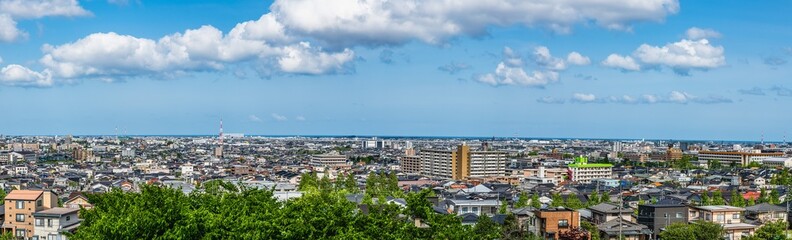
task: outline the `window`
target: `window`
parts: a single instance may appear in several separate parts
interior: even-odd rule
[[[741,216],[737,213],[733,214],[732,215],[732,219],[739,219],[740,217]]]
[[[679,219],[679,218],[683,218],[683,213],[681,212],[677,212],[675,217]]]
[[[567,227],[569,226],[568,221],[569,220],[563,219],[562,219],[558,221],[558,227]]]
[[[462,207],[462,212],[464,213],[468,212],[468,207]]]
[[[37,218],[36,220],[35,218],[35,225],[38,226],[44,226],[44,219]]]
[[[70,221],[70,216],[66,216],[66,221]]]
[[[52,225],[52,219],[47,219],[47,223],[48,227],[52,227],[53,223]]]
[[[472,207],[472,212],[475,212],[473,213],[478,212],[478,207]]]
[[[16,201],[16,209],[24,209],[24,201]]]
[[[717,221],[723,221],[725,218],[725,216],[723,215],[717,215],[716,217]]]
[[[24,222],[25,220],[25,215],[23,214],[16,214],[16,221],[19,222]]]
[[[17,229],[16,232],[16,237],[20,237],[24,238],[26,234],[26,230],[24,229]]]
[[[40,199],[38,200],[37,201],[37,207],[39,207],[43,206],[43,201],[44,200]]]

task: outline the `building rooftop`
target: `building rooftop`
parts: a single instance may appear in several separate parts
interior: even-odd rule
[[[39,217],[47,217],[45,216],[59,217],[63,215],[74,213],[78,212],[81,209],[75,208],[71,208],[55,207],[57,208],[53,208],[37,212],[33,214],[34,216]]]
[[[696,208],[714,212],[731,211],[742,211],[746,210],[744,208],[736,207],[725,205],[714,205],[712,206],[697,206],[693,207]]]
[[[38,197],[42,195],[43,191],[39,190],[14,190],[5,197],[5,200],[28,200],[32,201],[37,199]]]

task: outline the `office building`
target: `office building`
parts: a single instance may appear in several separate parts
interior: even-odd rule
[[[720,162],[723,166],[729,166],[733,165],[744,166],[749,164],[752,162],[762,163],[763,159],[774,157],[782,157],[784,153],[778,152],[769,153],[755,152],[733,152],[735,151],[728,152],[700,151],[698,157],[700,163],[705,164],[711,161],[716,161]]]
[[[312,166],[333,167],[343,166],[348,165],[347,160],[347,156],[339,154],[339,153],[334,151],[326,154],[313,155],[311,158],[310,163]]]
[[[401,156],[400,159],[400,168],[402,172],[409,173],[415,173],[420,174],[421,172],[421,158],[420,156],[412,155],[413,156],[408,155],[406,156]]]

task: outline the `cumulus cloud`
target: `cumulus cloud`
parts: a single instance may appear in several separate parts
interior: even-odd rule
[[[567,68],[566,64],[563,59],[558,58],[551,55],[550,51],[547,47],[543,46],[535,47],[534,54],[535,60],[537,65],[544,68],[551,70],[555,70],[557,71],[564,70]]]
[[[34,71],[23,66],[12,64],[0,69],[0,84],[8,86],[29,87],[47,87],[53,85],[52,77],[49,71],[40,72]]]
[[[35,19],[54,16],[67,16],[71,17],[92,15],[90,12],[82,8],[76,0],[2,0],[0,3],[0,41],[5,42],[10,42],[27,36],[27,33],[17,28],[17,20],[22,19]]]
[[[71,43],[55,46],[47,45],[43,47],[45,54],[39,61],[58,77],[65,78],[97,77],[110,78],[192,71],[219,70],[223,69],[225,64],[258,59],[275,59],[280,71],[287,73],[311,74],[334,73],[341,69],[353,59],[354,53],[349,49],[336,53],[327,53],[305,42],[286,45],[273,44],[286,39],[277,28],[269,31],[251,30],[251,25],[260,25],[260,21],[269,22],[270,18],[262,18],[258,21],[240,23],[227,34],[211,26],[205,26],[166,36],[156,40],[112,33],[95,33]]]
[[[15,40],[26,34],[17,28],[17,24],[15,20],[11,18],[11,16],[7,14],[0,14],[0,41],[5,42],[10,42]]]
[[[322,52],[321,49],[311,48],[310,43],[306,42],[301,42],[300,44],[289,46],[284,49],[284,54],[278,60],[281,70],[288,73],[313,74],[334,73],[347,72],[346,65],[354,59],[354,52],[349,49],[336,53],[330,53]]]
[[[558,73],[554,71],[534,71],[529,74],[523,68],[524,63],[521,57],[514,52],[511,48],[505,47],[503,53],[503,59],[497,66],[494,73],[490,73],[477,76],[475,79],[480,82],[494,86],[507,85],[514,85],[534,87],[543,87],[550,83],[558,81]]]
[[[451,63],[438,67],[438,70],[446,72],[450,74],[455,74],[461,71],[466,70],[471,68],[471,66],[465,63],[451,62]]]
[[[691,70],[708,70],[720,67],[726,64],[724,50],[723,46],[715,46],[711,44],[709,40],[702,37],[712,37],[714,33],[697,29],[688,31],[688,39],[683,39],[677,42],[669,43],[663,46],[654,46],[647,44],[643,44],[636,49],[631,56],[623,56],[616,54],[609,55],[606,60],[602,62],[603,66],[621,69],[624,71],[636,71],[641,69],[643,65],[654,67],[667,67],[671,69],[676,73],[680,75],[688,75]]]
[[[580,65],[589,65],[591,62],[589,58],[580,54],[581,53],[575,52],[570,52],[567,57],[567,61],[569,64]]]
[[[696,27],[692,27],[686,31],[686,35],[687,39],[694,40],[707,39],[720,38],[722,35],[718,32],[712,29],[704,29]]]
[[[620,69],[623,71],[636,71],[640,70],[640,65],[636,63],[632,57],[628,56],[623,56],[616,54],[611,54],[601,63],[603,66]]]
[[[276,113],[272,113],[271,115],[273,119],[277,120],[278,121],[287,121],[288,119],[287,117]]]
[[[594,103],[603,104],[607,103],[624,104],[657,104],[661,103],[670,104],[687,104],[691,103],[704,104],[713,104],[730,103],[734,101],[729,98],[717,95],[713,95],[702,97],[692,95],[686,92],[678,91],[673,91],[664,96],[652,94],[645,94],[637,96],[630,95],[612,96],[598,97],[594,94],[590,93],[575,93],[569,98],[569,102],[576,103]],[[539,103],[563,103],[567,100],[548,97],[537,99]]]
[[[724,47],[720,46],[713,46],[707,39],[693,40],[682,39],[683,40],[660,47],[643,44],[632,54],[643,63],[650,65],[666,66],[672,68],[675,72],[685,75],[690,69],[699,69],[703,70],[716,68],[725,65]]]
[[[449,1],[397,1],[375,0],[338,0],[331,4],[318,0],[278,0],[269,8],[282,23],[297,34],[311,37],[335,46],[376,45],[399,45],[415,40],[436,44],[458,36],[480,36],[486,34],[488,26],[502,26],[521,25],[531,27],[544,27],[560,32],[567,32],[576,24],[593,23],[611,29],[628,29],[632,22],[653,21],[662,21],[670,14],[676,14],[679,10],[678,0],[658,0],[638,1],[626,3],[616,0],[588,1],[557,1],[553,0],[527,1],[500,0],[490,1],[469,0]]]

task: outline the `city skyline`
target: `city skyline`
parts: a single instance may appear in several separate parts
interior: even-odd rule
[[[9,135],[131,135],[215,135],[220,117],[225,123],[225,132],[260,135],[469,136],[618,139],[689,139],[781,142],[789,132],[792,115],[785,112],[792,100],[791,68],[792,52],[792,20],[786,15],[792,8],[792,2],[694,1],[656,0],[626,4],[621,1],[552,1],[523,4],[518,1],[417,3],[369,1],[339,1],[333,6],[316,7],[315,1],[182,1],[160,2],[138,1],[6,1],[0,7],[0,100],[6,113],[0,120],[0,134]]]

